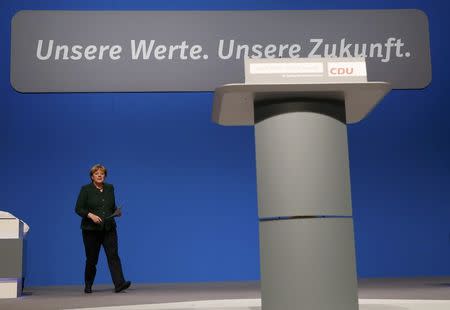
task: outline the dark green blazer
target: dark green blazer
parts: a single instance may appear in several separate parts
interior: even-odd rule
[[[116,224],[114,218],[104,219],[113,214],[116,209],[114,190],[113,184],[104,183],[103,192],[100,192],[93,183],[91,183],[86,185],[82,186],[76,203],[75,212],[82,218],[81,223],[81,229],[86,230],[110,230],[116,227]],[[103,223],[97,224],[87,217],[88,213],[92,213],[102,218]]]

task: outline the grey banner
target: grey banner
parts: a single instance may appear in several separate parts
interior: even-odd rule
[[[11,53],[11,84],[19,92],[137,92],[160,91],[211,91],[222,84],[244,82],[244,57],[265,58],[292,57],[346,57],[365,56],[367,60],[368,81],[389,81],[396,89],[425,88],[431,80],[428,22],[426,15],[420,10],[338,10],[334,11],[19,11],[12,20]]]

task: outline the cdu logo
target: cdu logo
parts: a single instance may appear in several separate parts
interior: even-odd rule
[[[366,65],[365,61],[358,61],[354,62],[328,62],[328,77],[340,77],[363,76],[367,76]]]

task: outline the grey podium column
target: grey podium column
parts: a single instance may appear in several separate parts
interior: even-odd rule
[[[349,171],[347,133],[346,124],[357,122],[364,118],[391,89],[389,84],[384,82],[366,82],[348,83],[291,84],[230,84],[221,86],[215,90],[212,118],[218,124],[232,126],[255,125],[259,226],[260,232],[261,284],[262,310],[358,310],[356,269]]]
[[[347,136],[344,102],[328,100],[290,100],[285,102],[281,101],[255,102],[255,131],[260,240],[262,310],[295,310],[299,309],[316,310],[357,310],[358,306],[353,227],[351,205]]]

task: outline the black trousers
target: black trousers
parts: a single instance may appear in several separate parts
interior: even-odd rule
[[[118,253],[118,242],[116,228],[108,231],[105,230],[99,231],[82,230],[83,240],[85,248],[86,257],[85,276],[85,285],[92,285],[94,281],[96,273],[96,267],[101,246],[103,246],[106,255],[111,276],[115,287],[119,287],[125,281],[124,278],[120,259]]]

